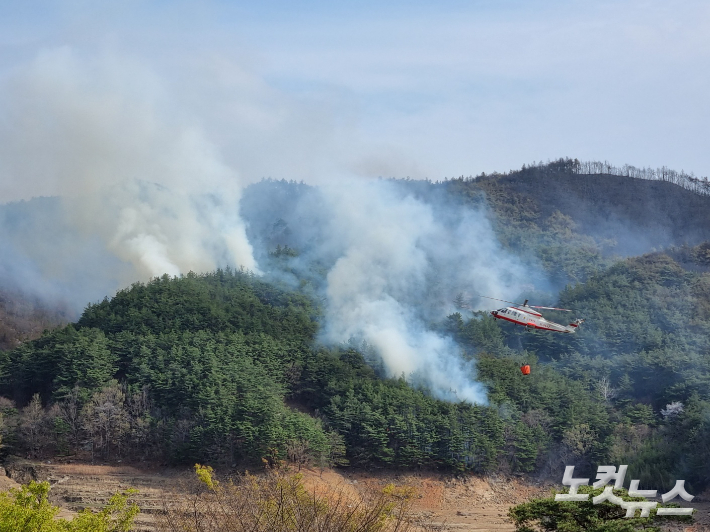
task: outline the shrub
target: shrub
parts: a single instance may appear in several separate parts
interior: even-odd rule
[[[390,485],[378,492],[365,496],[351,496],[342,490],[332,489],[318,492],[306,489],[299,474],[289,475],[272,471],[264,476],[245,474],[236,481],[221,483],[214,479],[212,468],[196,465],[196,472],[203,489],[187,498],[166,501],[165,510],[158,518],[157,529],[162,532],[243,532],[283,532],[297,530],[303,532],[405,532],[413,529],[413,520],[410,511],[414,493],[412,488],[400,488]]]

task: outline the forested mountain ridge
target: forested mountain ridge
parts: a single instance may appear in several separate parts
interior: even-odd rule
[[[449,327],[463,344],[486,352],[532,354],[550,370],[569,377],[597,395],[607,407],[607,424],[587,427],[588,451],[579,451],[579,458],[604,441],[606,455],[610,461],[629,464],[634,475],[656,485],[668,484],[674,475],[698,486],[706,486],[710,480],[710,473],[703,461],[708,452],[710,400],[710,275],[707,262],[709,243],[697,246],[677,248],[622,260],[607,269],[596,272],[584,283],[568,287],[560,293],[559,304],[587,319],[575,335],[552,335],[537,331],[527,331],[508,323],[482,325],[492,320],[481,313],[467,321],[458,315],[449,317]],[[548,312],[549,316],[559,321],[566,319],[563,313]]]
[[[673,182],[602,173],[585,174],[582,163],[568,159],[542,165],[534,165],[505,174],[481,175],[474,179],[453,180],[454,193],[465,193],[465,189],[471,187],[483,190],[489,203],[498,215],[513,221],[523,221],[544,227],[558,213],[571,219],[577,232],[605,242],[609,252],[629,256],[672,246],[693,245],[710,240],[710,195],[689,189]]]
[[[9,404],[4,405],[7,449],[21,448],[33,455],[74,451],[88,444],[104,459],[119,455],[176,462],[202,460],[228,464],[287,458],[325,464],[349,463],[360,466],[438,467],[455,470],[534,470],[552,444],[579,421],[606,418],[604,407],[581,385],[541,368],[546,381],[523,380],[513,360],[491,356],[481,362],[481,377],[489,383],[517,381],[516,394],[549,398],[526,423],[520,417],[531,408],[523,398],[519,407],[511,401],[504,416],[497,407],[440,401],[398,379],[382,379],[364,360],[372,352],[366,345],[326,349],[312,344],[316,313],[304,297],[277,289],[246,273],[226,270],[207,275],[156,279],[147,285],[137,284],[111,299],[89,307],[78,323],[55,331],[7,353],[1,365],[0,392],[24,406],[18,414]],[[554,420],[554,437],[544,431],[538,416]],[[286,406],[286,402],[298,405],[311,416]],[[556,405],[557,389],[567,399]],[[41,400],[53,407],[43,410]]]
[[[710,378],[708,333],[710,320],[710,254],[707,243],[683,247],[683,228],[690,223],[701,237],[707,226],[697,211],[676,218],[662,209],[675,208],[673,202],[662,203],[658,218],[676,246],[626,259],[605,233],[594,232],[588,221],[623,214],[634,229],[645,233],[643,213],[625,205],[636,198],[592,186],[604,198],[577,193],[581,183],[600,179],[630,180],[657,198],[667,193],[656,182],[615,176],[582,176],[551,167],[510,174],[440,182],[397,182],[405,194],[487,209],[502,246],[553,280],[561,291],[538,304],[559,303],[587,320],[575,336],[529,331],[495,320],[485,312],[470,312],[462,299],[459,310],[429,327],[454,338],[488,390],[488,406],[443,401],[399,378],[388,378],[374,347],[358,342],[336,346],[320,345],[322,284],[333,259],[325,254],[309,262],[305,249],[319,246],[321,212],[299,210],[295,199],[309,195],[318,200],[312,186],[267,180],[246,189],[244,213],[260,264],[269,264],[267,278],[228,269],[136,284],[87,309],[76,323],[19,346],[0,359],[0,393],[16,402],[3,402],[5,448],[41,456],[87,449],[106,459],[119,456],[177,463],[199,460],[226,465],[289,459],[296,462],[367,467],[434,467],[450,471],[561,474],[563,465],[573,463],[586,470],[599,463],[627,463],[643,484],[666,487],[680,477],[696,490],[710,484],[710,472],[706,466]],[[545,203],[552,178],[568,184],[574,199],[564,203],[563,186]],[[533,373],[525,378],[517,367],[523,362],[531,362]],[[299,223],[314,226],[313,232],[299,232]],[[706,201],[707,197],[670,184],[680,190]],[[654,228],[641,247],[653,244]],[[552,313],[549,317],[559,322],[569,317]]]
[[[681,471],[691,486],[704,486],[707,476],[701,461],[705,449],[708,373],[705,339],[693,329],[672,331],[678,337],[655,351],[646,343],[658,337],[653,320],[675,316],[682,301],[672,296],[662,306],[653,297],[668,272],[681,273],[680,289],[704,281],[706,273],[683,270],[670,256],[659,253],[624,261],[586,284],[570,289],[562,295],[565,302],[604,302],[610,286],[627,276],[652,306],[652,316],[623,309],[614,316],[624,334],[606,330],[602,308],[584,339],[606,334],[587,346],[582,337],[527,333],[480,313],[467,318],[455,313],[441,324],[477,362],[479,378],[488,385],[490,407],[440,401],[398,379],[379,378],[366,359],[377,368],[368,345],[328,349],[311,344],[318,314],[304,296],[274,288],[246,273],[226,271],[180,279],[159,278],[146,285],[137,284],[111,299],[90,307],[79,322],[15,349],[2,362],[1,392],[23,404],[35,393],[53,408],[43,410],[35,398],[19,411],[4,405],[6,449],[23,448],[35,456],[72,451],[91,441],[96,454],[178,462],[200,459],[225,464],[284,458],[327,464],[349,463],[359,466],[437,467],[451,470],[557,472],[566,460],[584,467],[610,460],[630,462],[633,472],[649,482],[664,484]],[[677,256],[704,258],[705,247],[676,251]],[[517,367],[522,359],[533,364],[533,375],[524,378]],[[113,411],[113,425],[102,426],[99,411]],[[695,351],[671,349],[681,341],[695,345]],[[670,402],[681,406],[679,410],[663,414]],[[617,349],[613,354],[598,351],[599,346]],[[705,297],[690,303],[707,306]],[[298,405],[300,412],[287,407],[287,403]]]
[[[673,246],[694,245],[710,239],[710,195],[697,193],[672,182],[598,173],[584,175],[585,168],[600,172],[615,171],[607,165],[561,160],[551,163],[531,166],[506,173],[448,180],[443,182],[405,181],[400,183],[422,197],[444,197],[473,206],[489,208],[494,218],[494,228],[501,242],[521,255],[528,255],[544,266],[547,274],[559,290],[569,282],[584,281],[594,270],[611,265],[613,256],[631,256]],[[0,236],[4,252],[0,258],[0,338],[0,349],[11,348],[20,339],[36,336],[47,326],[75,319],[79,314],[56,303],[68,294],[81,301],[79,309],[109,292],[112,283],[100,278],[103,270],[114,273],[122,267],[95,242],[75,238],[58,198],[36,198],[31,200],[0,205]],[[283,253],[299,253],[308,242],[299,241],[291,227],[299,217],[311,224],[321,221],[296,210],[296,199],[314,194],[314,187],[301,183],[266,180],[246,188],[241,212],[248,223],[249,238],[255,245],[260,262],[273,260],[277,246],[290,246]],[[36,264],[47,263],[65,286],[59,294],[53,285],[42,280]],[[97,265],[97,269],[79,274],[72,259]],[[34,243],[28,256],[22,258],[17,250],[27,241]],[[22,270],[23,285],[7,282],[18,275],[17,269]],[[316,265],[315,276],[323,276],[322,265]],[[327,207],[315,200],[315,208],[326,211]],[[263,212],[279,214],[264,216]],[[37,298],[40,291],[44,302]]]

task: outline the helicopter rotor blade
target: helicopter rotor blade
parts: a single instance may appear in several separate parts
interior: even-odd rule
[[[520,303],[516,303],[511,301],[494,298],[489,296],[485,296],[480,294],[475,294],[481,297],[485,298],[503,302],[512,304],[518,306],[526,306],[532,308],[563,311],[572,312],[572,310],[568,309],[559,308],[542,306],[526,305]]]
[[[510,303],[514,305],[520,305],[520,303],[517,303],[509,301],[491,297],[478,294],[476,294],[480,297],[482,297],[486,298],[503,302]]]

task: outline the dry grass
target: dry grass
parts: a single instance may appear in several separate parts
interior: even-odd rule
[[[411,510],[416,491],[412,488],[389,485],[383,489],[357,494],[342,488],[306,488],[300,475],[274,471],[262,476],[246,474],[233,481],[220,484],[213,480],[210,469],[197,466],[197,472],[202,482],[200,487],[193,486],[191,495],[166,500],[163,513],[156,517],[156,529],[161,532],[406,532],[418,530],[442,530],[414,517]]]
[[[69,475],[82,475],[86,476],[109,475],[125,474],[126,475],[137,475],[145,473],[145,471],[131,466],[113,466],[103,465],[81,464],[55,464],[52,468],[57,474],[61,473]]]

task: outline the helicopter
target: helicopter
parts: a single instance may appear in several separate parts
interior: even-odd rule
[[[537,329],[565,333],[575,333],[579,325],[583,323],[585,319],[577,319],[573,321],[567,326],[546,320],[542,315],[534,309],[544,309],[570,312],[572,310],[552,307],[536,306],[528,305],[527,298],[522,305],[512,302],[486,296],[479,296],[512,304],[514,306],[505,307],[491,312],[494,318],[501,319],[520,325],[522,325],[529,329]]]

